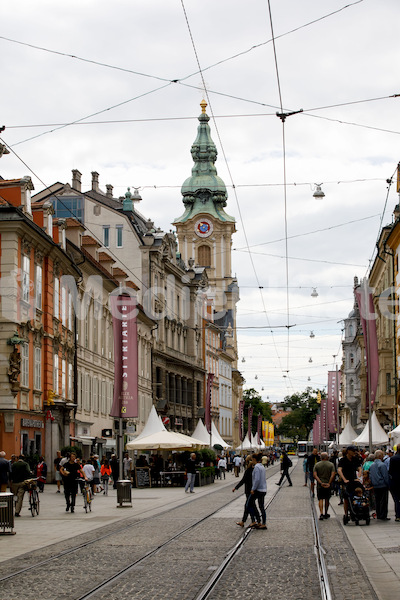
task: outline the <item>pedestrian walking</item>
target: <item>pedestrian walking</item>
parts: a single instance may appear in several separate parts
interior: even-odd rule
[[[245,497],[246,495],[244,510],[242,520],[235,523],[243,528],[249,514],[248,509],[248,503],[251,491],[252,486],[252,482],[253,462],[250,456],[246,458],[245,471],[242,478],[233,489],[232,492],[234,492],[244,485]]]
[[[124,479],[126,480],[131,479],[132,463],[132,458],[128,456],[130,455],[127,453],[125,453],[123,461],[123,467]]]
[[[108,459],[104,459],[104,461],[102,465],[101,466],[101,480],[103,484],[104,492],[103,490],[103,495],[108,495],[108,492],[109,480],[111,476],[112,472]]]
[[[400,523],[400,444],[398,444],[396,453],[390,458],[389,470],[390,484],[390,490],[394,501],[395,507],[395,521]]]
[[[189,493],[189,486],[190,488],[190,493],[195,493],[193,488],[195,484],[196,470],[196,453],[191,453],[190,457],[186,465],[186,473],[187,479],[185,487],[185,493]]]
[[[355,482],[358,481],[358,477],[361,472],[361,467],[356,456],[356,447],[350,444],[343,453],[343,457],[339,459],[338,466],[338,474],[340,478],[341,490],[341,497],[343,500],[344,513],[347,517],[348,509],[348,500],[344,490],[349,485],[355,487]]]
[[[240,472],[240,468],[242,460],[240,456],[236,454],[233,460],[234,471],[235,477],[239,477]]]
[[[0,492],[4,493],[7,491],[7,487],[9,484],[11,468],[10,462],[6,458],[6,452],[2,451],[0,453]]]
[[[252,520],[250,527],[260,529],[267,529],[266,520],[266,515],[264,503],[267,489],[266,480],[266,473],[264,468],[262,465],[262,453],[252,454],[252,459],[254,466],[252,474],[252,486],[248,503],[248,510]],[[256,501],[258,505],[258,509],[256,505]]]
[[[218,462],[218,467],[220,474],[220,476],[221,480],[223,475],[224,480],[226,479],[226,475],[225,475],[227,467],[227,462],[225,457],[221,457]]]
[[[57,487],[56,493],[60,493],[62,478],[60,471],[60,464],[62,460],[62,456],[60,451],[57,451],[56,456],[53,463],[54,465],[55,475],[55,479]]]
[[[289,468],[292,467],[292,462],[285,451],[282,452],[281,469],[281,476],[279,482],[276,483],[276,485],[280,486],[284,478],[286,477],[290,486],[292,486],[292,482],[289,473]]]
[[[390,482],[388,469],[387,468],[383,461],[384,453],[380,450],[375,451],[375,459],[369,470],[370,479],[373,486],[376,504],[376,511],[377,519],[385,521],[391,520],[388,516],[388,495]]]
[[[313,473],[315,464],[320,461],[320,457],[318,453],[318,448],[314,447],[311,454],[308,456],[307,461],[307,469],[308,477],[310,481],[310,485],[311,493],[314,498],[315,495],[314,488],[315,486]]]
[[[44,491],[44,484],[46,483],[47,475],[47,465],[43,456],[40,456],[38,465],[36,467],[36,476],[38,480],[38,484],[39,492],[43,493]]]
[[[335,471],[334,464],[328,460],[328,453],[322,451],[321,456],[321,460],[315,465],[313,474],[314,478],[317,482],[317,496],[319,504],[320,516],[320,520],[331,518],[328,512],[331,493],[331,486],[335,476]]]
[[[11,488],[12,492],[17,498],[15,509],[15,516],[19,518],[22,507],[24,495],[26,490],[25,480],[31,478],[32,474],[30,468],[28,464],[24,459],[24,455],[21,454],[16,461],[12,464],[10,477],[11,483]]]
[[[63,478],[64,491],[66,502],[66,511],[70,511],[74,513],[78,484],[77,480],[78,476],[87,479],[85,474],[80,465],[76,461],[76,454],[71,451],[68,462],[60,466],[60,471]]]
[[[113,489],[117,489],[117,482],[119,478],[119,462],[115,454],[111,454],[110,464],[112,472],[113,484]]]

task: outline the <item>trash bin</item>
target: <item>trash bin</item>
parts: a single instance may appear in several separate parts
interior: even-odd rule
[[[131,480],[118,480],[117,483],[117,499],[118,507],[123,507],[124,504],[132,507],[131,484]]]
[[[4,493],[0,493],[0,535],[12,535],[16,533],[13,529],[14,529],[14,501],[13,503],[14,495],[8,491]]]

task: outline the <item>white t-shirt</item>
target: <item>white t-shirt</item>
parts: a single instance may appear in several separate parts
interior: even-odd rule
[[[93,475],[95,471],[95,469],[92,464],[86,464],[83,466],[83,470],[88,480],[92,480],[93,479]]]
[[[218,467],[221,468],[226,468],[227,465],[226,460],[225,458],[221,458],[218,463]]]
[[[241,457],[239,456],[235,456],[233,461],[235,466],[240,466],[241,464]]]

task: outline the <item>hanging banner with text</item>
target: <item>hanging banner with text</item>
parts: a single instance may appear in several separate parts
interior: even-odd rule
[[[115,372],[114,377],[114,388],[113,403],[110,416],[120,418],[138,418],[138,351],[137,328],[137,298],[126,295],[119,295],[110,297],[111,309],[113,321],[114,353]]]
[[[214,373],[209,373],[207,376],[206,398],[205,415],[205,425],[208,433],[211,433],[211,426],[212,428],[211,419],[211,414],[212,392],[212,388],[214,377]]]
[[[241,442],[243,441],[244,437],[244,410],[245,400],[240,400],[239,403],[239,437]]]

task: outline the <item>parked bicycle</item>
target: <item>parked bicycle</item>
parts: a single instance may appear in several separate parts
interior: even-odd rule
[[[40,504],[39,495],[37,489],[37,478],[32,478],[24,481],[24,483],[29,495],[29,509],[31,512],[32,517],[39,515],[40,508]]]
[[[93,499],[93,493],[90,484],[86,480],[82,479],[78,479],[81,488],[81,492],[83,497],[83,508],[87,514],[88,510],[91,512],[91,507]]]

